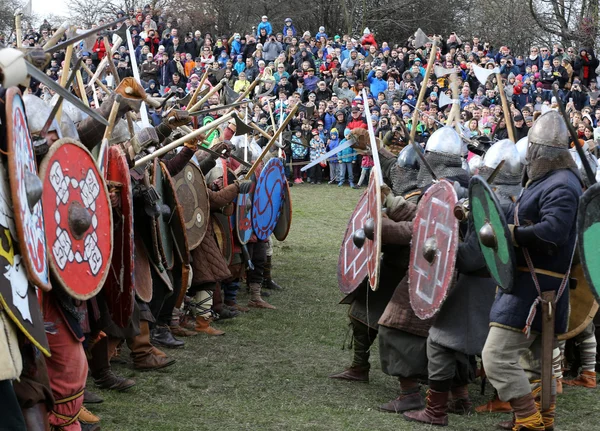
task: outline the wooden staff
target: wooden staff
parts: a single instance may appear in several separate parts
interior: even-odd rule
[[[15,15],[15,33],[17,48],[22,48],[22,26],[21,22],[22,14],[21,12],[16,12]]]
[[[259,164],[266,155],[284,129],[287,127],[298,110],[299,104],[296,104],[288,116],[284,121],[279,129],[277,130],[264,148],[260,155],[254,163],[244,178],[249,179],[258,167]]]
[[[60,86],[64,88],[66,85],[68,78],[70,69],[70,65],[73,52],[73,45],[69,45],[66,50],[66,52],[63,69],[60,81]],[[62,103],[58,110],[55,118],[60,125],[61,123]]]
[[[108,94],[112,93],[111,92],[102,82],[98,77],[97,78],[93,72],[89,69],[85,63],[81,63],[81,68],[87,73],[89,77],[89,81],[87,85],[92,87],[93,89],[94,82],[104,91]]]
[[[120,84],[120,78],[117,71],[116,67],[112,58],[115,51],[118,49],[116,43],[111,49],[109,41],[108,36],[104,36],[104,39],[103,39],[106,52],[106,56],[108,57],[107,63],[112,75],[114,76],[115,88]],[[129,132],[131,137],[135,136],[135,131],[131,114],[131,112],[126,112],[126,118]],[[117,40],[123,41],[119,37]],[[130,55],[135,55],[135,53],[131,53]]]
[[[513,143],[516,143],[514,131],[512,121],[512,117],[504,89],[500,73],[496,73],[497,83],[501,98],[504,117],[509,138]]]
[[[190,112],[194,112],[200,109],[203,105],[211,96],[217,92],[225,85],[227,81],[223,78],[219,83],[212,88],[201,100],[196,103],[189,109],[187,110]]]
[[[69,24],[66,22],[62,24],[43,47],[43,50],[46,50],[56,45],[61,38],[69,27]]]
[[[82,71],[78,70],[76,72],[76,79],[80,94],[80,97],[84,104],[89,107],[89,103],[86,92],[82,77],[81,72]]]
[[[427,83],[432,70],[435,58],[437,51],[437,38],[434,38],[431,51],[428,62],[424,79],[423,78],[422,84],[416,104],[416,108],[420,109],[420,106],[424,98],[427,87]],[[417,126],[418,122],[418,110],[416,109],[413,111],[412,122],[412,126],[410,132],[410,139],[414,140],[416,133]]]
[[[107,155],[109,144],[112,134],[116,120],[122,97],[121,95],[117,94],[114,99],[109,116],[108,120],[109,124],[105,129],[99,152],[97,163],[100,170],[103,174],[105,171],[105,166],[107,159]]]
[[[209,73],[208,68],[207,69],[201,79],[197,88],[193,94],[188,104],[188,106],[194,106],[199,94],[200,94],[203,85],[207,78]]]
[[[109,50],[99,64],[95,73],[91,80],[86,84],[90,87],[93,81],[97,81],[100,75],[101,74],[108,63],[108,60],[110,56],[111,62],[112,60],[112,54],[109,56],[108,54],[113,51]],[[122,38],[118,36],[117,37],[113,46],[113,50],[117,50],[120,46],[122,42]]]

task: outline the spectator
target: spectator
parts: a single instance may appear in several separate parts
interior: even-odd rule
[[[261,34],[261,30],[265,30],[265,35],[269,37],[272,33],[272,27],[266,15],[262,15],[261,21],[258,25],[256,29],[256,34],[258,38]]]

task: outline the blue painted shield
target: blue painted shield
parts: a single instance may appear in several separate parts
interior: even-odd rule
[[[254,194],[252,210],[252,226],[256,235],[259,240],[266,240],[273,232],[280,216],[286,178],[285,177],[283,165],[281,160],[277,158],[273,158],[265,164],[258,180]]]
[[[252,216],[253,196],[256,182],[254,174],[252,177],[253,185],[246,190],[241,190],[237,197],[235,217],[234,223],[239,241],[243,245],[248,243],[251,238],[253,233],[252,222]]]

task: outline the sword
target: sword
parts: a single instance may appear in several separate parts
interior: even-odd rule
[[[351,139],[336,147],[302,168],[301,167],[301,171],[303,172],[309,169],[317,164],[327,160],[330,157],[355,144],[355,141]]]
[[[371,150],[373,157],[375,169],[378,176],[380,180],[380,184],[384,184],[377,144],[371,119],[371,116],[368,104],[368,100],[366,91],[363,87],[362,94],[365,114],[367,119],[367,123],[369,136],[371,143]]]
[[[95,111],[88,107],[78,98],[72,94],[66,89],[62,87],[26,60],[26,64],[28,72],[33,78],[42,83],[88,115],[108,127],[108,121]]]
[[[553,87],[553,94],[556,99],[559,110],[565,122],[570,134],[571,138],[574,142],[575,147],[578,154],[580,158],[585,171],[591,186],[596,183],[595,176],[590,166],[586,156],[580,143],[576,132],[571,123],[557,91],[557,87]]]
[[[104,30],[108,29],[121,22],[125,21],[127,18],[126,16],[106,24],[92,29],[86,32],[80,34],[74,37],[52,47],[44,51],[45,53],[50,54],[63,49],[77,42],[86,38],[91,35],[96,34]]]
[[[140,75],[135,54],[135,50],[132,39],[131,34],[128,28],[126,30],[126,36],[128,48],[130,53],[130,57],[133,74],[136,81],[141,85]],[[143,128],[150,127],[150,122],[146,105],[146,103],[142,101],[140,109],[140,116]]]

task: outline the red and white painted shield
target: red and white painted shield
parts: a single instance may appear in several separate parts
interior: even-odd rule
[[[19,90],[15,87],[11,87],[6,92],[6,102],[8,167],[12,201],[14,206],[15,223],[24,265],[30,280],[37,286],[46,291],[50,290],[46,237],[44,225],[44,215],[41,200],[32,200],[38,174],[33,146],[27,124],[23,102]]]
[[[84,300],[94,296],[102,287],[108,274],[112,256],[112,211],[105,182],[90,152],[79,143],[71,139],[61,139],[51,146],[40,167],[40,173],[44,186],[42,197],[51,270],[56,278],[70,295],[77,299]]]
[[[337,270],[338,286],[342,293],[349,294],[356,290],[367,275],[367,250],[364,246],[360,248],[355,245],[353,239],[354,234],[358,229],[363,229],[369,214],[368,209],[368,191],[365,191],[361,196],[348,223],[341,246]]]
[[[420,200],[413,226],[413,232],[409,272],[409,293],[411,305],[416,315],[422,319],[427,319],[432,317],[438,312],[446,297],[452,284],[459,238],[458,221],[455,217],[453,211],[454,206],[457,201],[457,196],[453,187],[449,182],[442,180],[429,188]]]
[[[378,290],[381,251],[381,215],[382,203],[380,190],[381,190],[380,180],[374,168],[370,176],[369,185],[367,190],[368,204],[367,208],[368,212],[368,216],[366,224],[364,228],[367,238],[365,244],[367,255],[367,268],[369,279],[369,283],[372,290]]]

